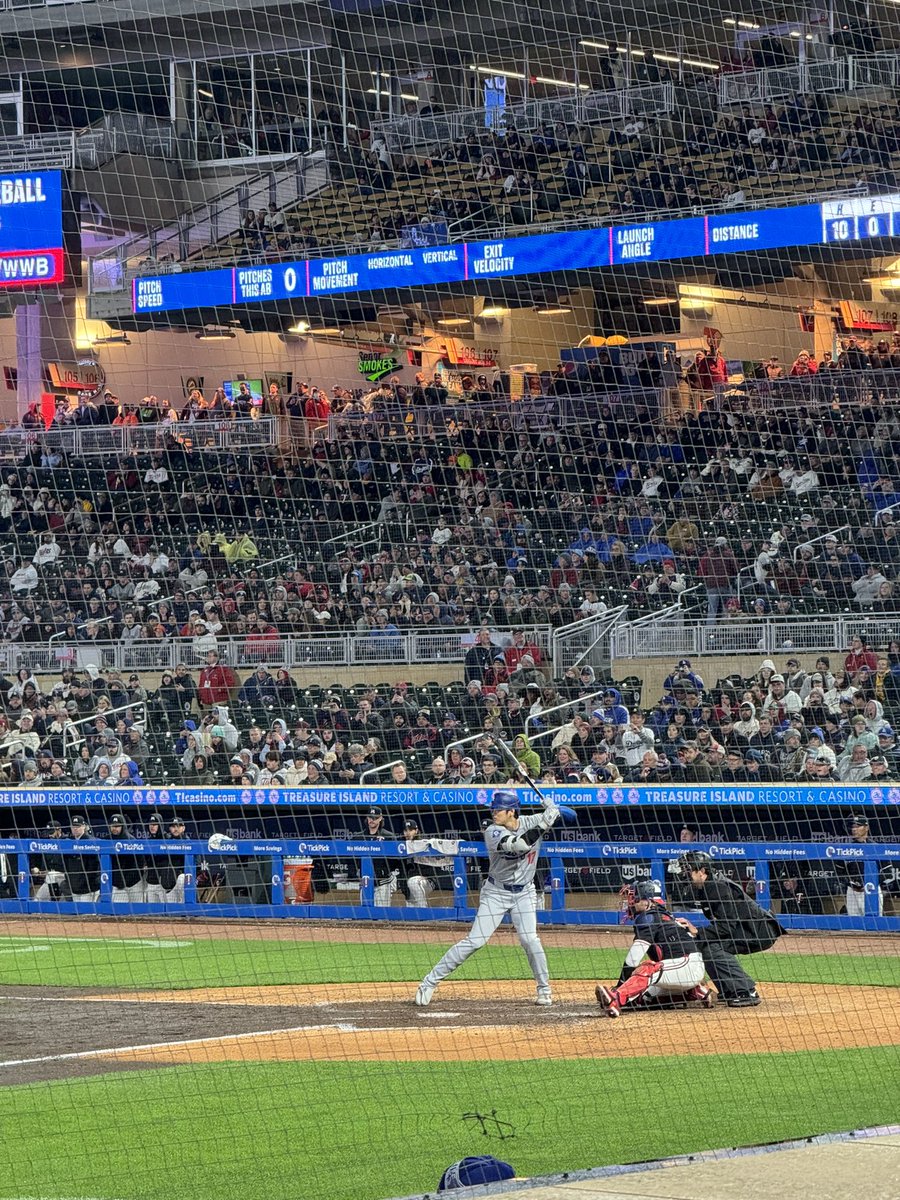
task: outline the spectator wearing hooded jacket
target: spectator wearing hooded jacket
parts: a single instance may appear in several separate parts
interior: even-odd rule
[[[768,692],[760,708],[760,715],[766,714],[771,718],[773,725],[779,728],[783,727],[792,715],[800,713],[802,709],[802,702],[799,695],[795,692],[787,690],[786,681],[782,675],[776,674],[770,678]]]
[[[629,712],[622,702],[621,692],[614,688],[609,688],[603,694],[601,707],[593,711],[593,717],[604,723],[614,724],[618,732],[622,732],[627,726],[629,722]]]
[[[862,714],[853,715],[849,722],[850,731],[846,738],[844,746],[844,754],[850,754],[855,746],[862,745],[867,753],[878,749],[878,737],[868,726],[866,719]]]
[[[734,727],[735,733],[749,741],[759,730],[759,723],[757,718],[755,705],[749,701],[743,701],[739,707],[739,718]]]
[[[836,768],[839,779],[843,782],[862,782],[868,779],[871,775],[868,753],[864,745],[857,741],[849,750],[845,749],[837,761]]]

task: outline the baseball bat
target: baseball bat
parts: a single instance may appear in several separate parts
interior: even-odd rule
[[[493,732],[492,739],[513,768],[514,773],[523,779],[540,800],[545,803],[546,797],[529,774],[522,763],[517,759],[508,744],[497,734]],[[563,805],[557,806],[564,821],[570,823],[577,820],[577,814],[574,809]]]

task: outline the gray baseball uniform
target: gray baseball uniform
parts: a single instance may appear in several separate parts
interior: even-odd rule
[[[450,948],[424,979],[423,984],[433,988],[487,943],[508,911],[529,962],[539,993],[549,994],[550,986],[546,957],[537,933],[536,896],[533,882],[543,834],[533,841],[522,836],[537,828],[546,832],[559,816],[558,808],[551,807],[535,815],[519,817],[518,827],[514,832],[492,823],[483,836],[489,853],[489,875],[481,891],[479,908],[469,934]]]

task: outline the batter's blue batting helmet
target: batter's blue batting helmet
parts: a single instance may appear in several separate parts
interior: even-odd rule
[[[494,792],[491,802],[491,811],[495,812],[499,810],[512,810],[518,813],[520,807],[520,803],[516,792],[508,789],[502,789]]]

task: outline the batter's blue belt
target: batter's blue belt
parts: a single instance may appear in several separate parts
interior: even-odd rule
[[[515,893],[520,893],[532,886],[531,884],[519,885],[512,885],[499,883],[490,876],[488,876],[487,882],[505,890]]]

